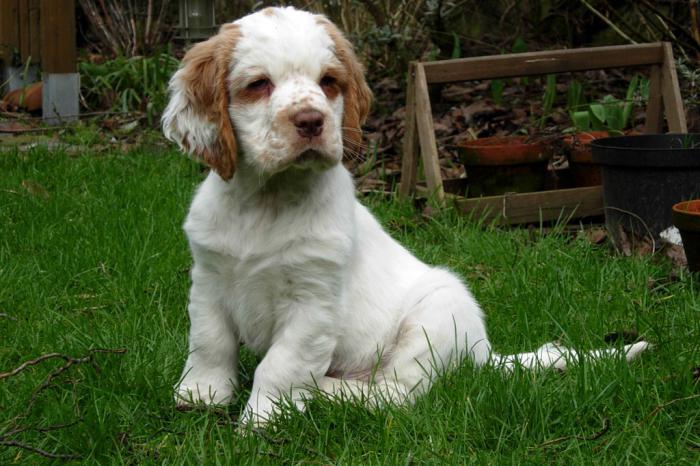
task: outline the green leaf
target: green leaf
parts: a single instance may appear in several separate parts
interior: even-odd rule
[[[577,130],[582,131],[589,131],[591,128],[591,120],[589,110],[583,111],[576,111],[570,113],[570,117],[573,123]]]
[[[590,113],[592,118],[591,119],[593,123],[598,123],[601,125],[603,124],[606,118],[606,111],[604,105],[596,103],[592,103],[589,107]]]
[[[451,57],[453,59],[457,59],[461,57],[461,45],[460,40],[458,36],[455,32],[452,33],[453,37],[453,45]]]
[[[491,96],[495,104],[500,105],[502,102],[503,91],[505,86],[505,81],[501,79],[495,79],[491,81],[490,88],[491,92]]]

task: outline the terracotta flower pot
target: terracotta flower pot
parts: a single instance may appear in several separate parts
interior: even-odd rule
[[[528,137],[516,136],[483,138],[465,142],[459,146],[459,153],[466,170],[469,186],[468,196],[474,197],[498,195],[510,192],[530,192],[543,190],[548,160],[543,143],[536,141],[528,141]]]
[[[29,85],[25,88],[17,89],[8,93],[3,100],[11,109],[23,109],[32,112],[40,110],[42,107],[42,82],[38,82]]]
[[[591,141],[600,138],[608,137],[609,133],[606,131],[591,131],[587,132],[582,132],[564,137],[564,144],[569,150],[569,166],[572,180],[575,187],[597,186],[602,184],[602,173],[600,165],[593,162],[592,155],[592,150],[590,146]]]
[[[700,272],[700,199],[696,199],[678,203],[673,206],[672,213],[673,223],[680,231],[690,271],[696,272]]]

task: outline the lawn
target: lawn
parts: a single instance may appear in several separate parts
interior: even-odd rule
[[[610,248],[558,230],[504,229],[480,225],[449,210],[424,217],[409,204],[378,197],[364,199],[391,233],[427,263],[449,265],[467,280],[487,314],[491,340],[499,353],[526,351],[555,339],[578,348],[603,347],[605,335],[634,329],[656,347],[630,366],[617,359],[581,364],[565,373],[517,371],[508,377],[493,369],[476,370],[467,363],[442,377],[414,406],[368,410],[355,404],[315,399],[304,413],[288,410],[263,431],[240,434],[235,421],[250,387],[256,357],[243,351],[243,392],[229,409],[177,411],[171,393],[186,355],[188,322],[186,314],[190,258],[181,225],[194,189],[203,176],[200,167],[168,148],[146,146],[127,150],[38,148],[0,152],[0,373],[0,464],[40,463],[48,453],[79,462],[107,464],[237,464],[268,463],[411,464],[608,463],[697,464],[700,458],[700,279],[685,272],[675,272],[665,257],[616,257]],[[51,353],[61,353],[15,373],[7,374],[26,361]]]

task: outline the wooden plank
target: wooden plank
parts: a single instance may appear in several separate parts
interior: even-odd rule
[[[654,133],[661,133],[663,121],[663,106],[661,82],[661,67],[658,65],[652,65],[650,70],[649,89],[649,96],[646,110],[645,133],[651,134]]]
[[[584,217],[603,214],[603,193],[602,186],[590,187],[504,195],[479,198],[461,198],[455,199],[455,205],[461,211],[489,221],[496,220],[503,224],[514,224]]]
[[[687,127],[682,98],[680,92],[671,43],[663,42],[664,56],[664,60],[661,69],[661,84],[663,100],[663,104],[670,133],[687,133]]]
[[[21,62],[25,64],[30,58],[32,63],[36,63],[38,61],[38,57],[31,59],[30,40],[30,31],[29,0],[19,0],[18,5],[18,24],[19,40],[17,46],[19,50]]]
[[[643,44],[586,48],[513,54],[457,59],[423,63],[428,83],[442,83],[472,80],[515,77],[567,72],[625,67],[644,66],[663,63],[663,47],[661,42],[652,44]]]
[[[407,81],[405,122],[404,129],[402,167],[401,181],[398,192],[401,197],[408,197],[413,193],[416,184],[418,164],[418,156],[420,149],[418,143],[418,135],[416,131],[415,89],[415,74],[416,62],[410,62]]]
[[[427,186],[432,196],[440,202],[444,198],[444,192],[439,164],[431,106],[429,98],[428,89],[425,72],[421,63],[417,63],[415,69],[415,83],[416,123],[419,137],[421,153],[426,177]]]
[[[18,47],[19,41],[19,21],[18,0],[0,0],[0,59],[9,63],[12,58],[13,50]]]
[[[28,26],[29,30],[28,34],[29,38],[29,43],[28,48],[32,64],[38,64],[41,60],[41,42],[40,19],[41,18],[40,11],[40,0],[30,0],[28,8]]]
[[[41,32],[42,70],[48,73],[73,73],[77,72],[76,51],[75,0],[41,0]]]

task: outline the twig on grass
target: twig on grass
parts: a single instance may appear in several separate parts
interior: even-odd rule
[[[603,425],[601,429],[597,432],[589,436],[570,435],[552,439],[528,449],[532,450],[544,448],[564,442],[570,440],[593,441],[598,439],[607,433],[610,429],[610,422],[607,417],[603,419]]]
[[[31,409],[40,393],[49,386],[61,374],[73,366],[85,363],[92,363],[96,370],[100,370],[93,360],[95,354],[100,353],[123,354],[127,352],[126,348],[109,349],[105,348],[93,348],[83,357],[75,357],[56,352],[48,353],[26,361],[11,371],[0,373],[0,380],[16,376],[28,368],[48,360],[59,359],[65,361],[62,365],[50,372],[38,386],[32,391],[32,395],[27,405],[27,413]],[[37,454],[46,458],[66,460],[79,459],[80,455],[56,453],[16,440],[16,436],[27,431],[48,432],[71,427],[81,420],[79,413],[79,419],[70,422],[52,425],[46,427],[26,426],[16,427],[15,420],[10,423],[15,425],[4,433],[0,433],[0,445],[10,447],[20,448]]]
[[[667,407],[678,402],[686,401],[700,397],[700,394],[694,394],[685,397],[673,399],[658,405],[643,419],[637,424],[641,424],[640,425],[656,415],[661,411]]]
[[[108,349],[98,348],[94,348],[89,350],[86,356],[76,358],[60,353],[48,353],[31,360],[26,361],[16,368],[7,372],[0,373],[0,380],[17,375],[28,367],[35,365],[47,360],[54,359],[62,359],[67,362],[58,369],[50,374],[48,375],[51,379],[53,378],[73,365],[92,361],[92,357],[97,353],[103,353],[122,354],[127,352],[127,348]]]
[[[19,448],[26,450],[47,458],[68,460],[75,459],[79,459],[80,455],[50,452],[35,446],[10,438],[27,431],[34,431],[43,433],[62,429],[70,427],[83,420],[81,418],[68,423],[58,424],[45,427],[26,426],[17,428],[0,435],[0,445]]]
[[[14,317],[6,313],[0,313],[0,318],[6,318],[15,321],[17,321],[18,320]],[[11,191],[7,190],[3,190],[1,191],[6,191],[17,194],[18,193]]]
[[[78,455],[53,453],[28,444],[22,443],[15,440],[0,440],[0,445],[19,448],[27,450],[35,453],[47,458],[54,459],[59,459],[68,460],[77,459],[81,458]]]

